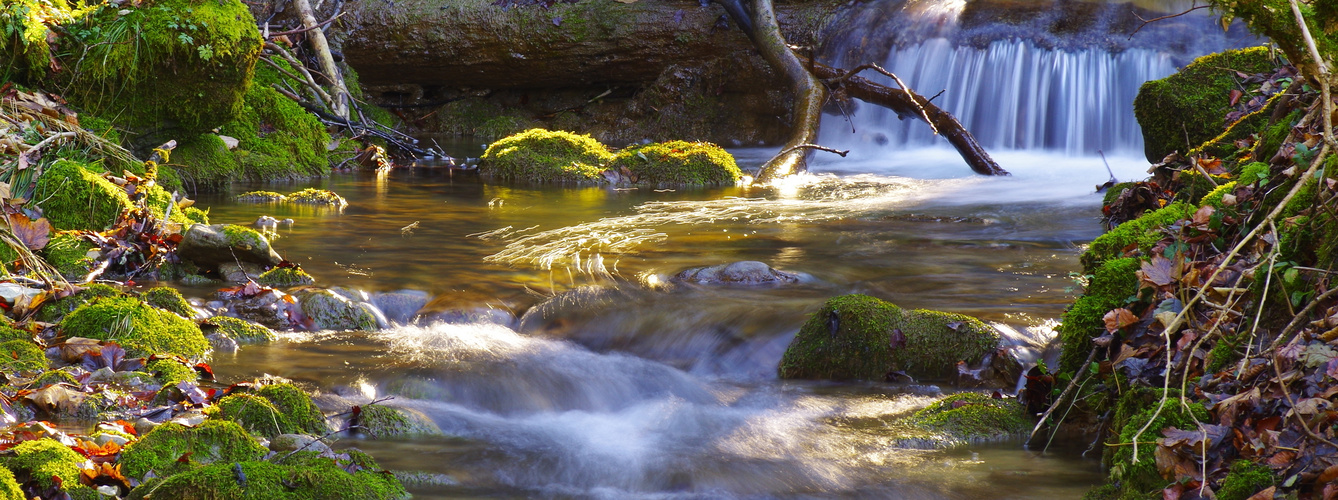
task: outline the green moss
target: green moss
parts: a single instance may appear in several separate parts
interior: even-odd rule
[[[327,205],[339,207],[347,206],[347,201],[342,197],[331,191],[313,188],[308,188],[303,190],[292,193],[287,196],[287,201],[293,203],[315,205]]]
[[[12,472],[6,467],[0,464],[0,500],[27,500],[26,496],[23,492],[16,480]]]
[[[182,215],[191,223],[209,225],[209,212],[207,209],[203,210],[192,206],[193,207],[187,207],[181,210]]]
[[[163,310],[152,307],[135,298],[127,297],[98,299],[80,307],[66,316],[60,323],[60,331],[67,336],[78,336],[104,340],[115,340],[132,356],[147,356],[155,354],[169,354],[180,355],[189,359],[199,359],[209,351],[210,345],[194,322]]]
[[[193,382],[197,381],[199,377],[198,373],[194,368],[183,363],[173,358],[166,358],[151,361],[146,365],[145,370],[153,375],[156,380],[165,387],[175,385],[182,381]]]
[[[1222,209],[1224,206],[1222,202],[1225,195],[1234,192],[1237,182],[1232,180],[1219,186],[1202,197],[1199,202],[1201,206],[1211,206],[1217,209]]]
[[[286,201],[287,197],[280,193],[269,191],[251,191],[236,196],[234,200],[244,203],[280,203]]]
[[[62,383],[74,385],[78,385],[77,379],[67,371],[61,370],[47,370],[40,376],[34,380],[31,386],[35,389],[43,388],[55,384]]]
[[[255,461],[232,463],[219,463],[167,478],[143,496],[157,498],[223,498],[241,500],[337,500],[352,498],[368,500],[399,499],[409,497],[401,483],[391,474],[383,473],[378,469],[362,468],[352,473],[347,472],[339,461],[327,458],[314,458],[299,465],[278,465],[273,463]],[[238,477],[246,477],[244,487]]]
[[[295,102],[269,87],[257,85],[250,88],[245,95],[245,103],[238,117],[220,128],[222,133],[239,139],[238,149],[266,158],[238,159],[243,168],[242,177],[253,180],[265,180],[323,175],[329,171],[329,159],[326,147],[332,140],[319,120]]]
[[[206,133],[190,137],[180,142],[172,155],[174,174],[186,184],[196,186],[217,187],[243,177],[242,167],[236,155],[228,149],[221,137],[216,134]]]
[[[247,227],[233,224],[230,224],[223,227],[224,239],[229,246],[249,251],[258,248],[269,248],[268,240],[259,232]]]
[[[1294,125],[1305,115],[1301,109],[1291,113],[1281,120],[1272,124],[1263,130],[1254,151],[1256,158],[1267,161],[1277,152],[1291,132]]]
[[[30,340],[23,340],[19,339],[0,343],[0,372],[11,373],[36,371],[45,369],[48,365],[48,361],[42,349]]]
[[[890,371],[901,370],[917,378],[943,378],[955,372],[957,360],[976,363],[997,346],[999,334],[973,317],[926,310],[906,311],[892,304],[869,296],[854,294],[832,298],[808,319],[783,356],[778,370],[780,378],[883,380]],[[891,346],[895,332],[900,332],[902,346],[895,349]]]
[[[959,393],[944,398],[913,414],[908,420],[908,424],[947,436],[953,442],[968,442],[993,439],[1016,435],[1026,432],[1030,427],[1024,408],[1014,399],[994,399],[988,395],[976,393]]]
[[[1123,223],[1106,233],[1096,238],[1080,258],[1085,270],[1089,272],[1099,266],[1105,261],[1123,256],[1126,248],[1137,248],[1146,254],[1163,236],[1163,228],[1178,220],[1190,217],[1195,210],[1194,206],[1185,203],[1177,202],[1157,210],[1147,213],[1136,219]]]
[[[146,303],[152,306],[172,312],[185,318],[193,318],[195,314],[195,310],[178,291],[169,287],[158,286],[144,292],[140,298]]]
[[[1186,152],[1216,137],[1225,130],[1224,117],[1229,109],[1230,100],[1229,91],[1238,88],[1235,80],[1237,71],[1249,74],[1271,71],[1275,64],[1266,47],[1257,47],[1207,55],[1195,60],[1177,73],[1162,79],[1144,82],[1135,100],[1135,114],[1143,130],[1146,158],[1154,164],[1173,151]]]
[[[6,342],[12,340],[32,340],[34,334],[23,330],[18,329],[9,324],[0,324],[0,342]]]
[[[123,210],[132,209],[133,205],[125,191],[93,171],[94,167],[67,160],[58,160],[43,172],[37,183],[34,198],[53,227],[58,230],[88,230],[101,231],[112,225]]]
[[[84,289],[75,294],[44,303],[35,318],[39,321],[51,323],[60,321],[65,316],[79,307],[97,298],[104,297],[118,297],[123,295],[120,289],[105,284],[95,283],[89,285]]]
[[[311,321],[315,328],[323,330],[359,330],[370,331],[375,330],[377,326],[376,319],[367,311],[358,305],[328,290],[311,290],[298,293],[301,310]]]
[[[1221,487],[1216,491],[1218,500],[1246,500],[1255,493],[1274,485],[1274,475],[1271,469],[1267,466],[1256,464],[1248,460],[1238,460],[1231,465],[1229,474],[1223,481]]]
[[[156,427],[139,440],[127,446],[122,453],[120,463],[123,473],[128,477],[141,478],[150,471],[165,477],[196,469],[203,465],[219,462],[228,464],[241,461],[259,460],[268,451],[238,424],[230,421],[208,420],[193,428],[170,422]]]
[[[481,158],[481,172],[502,179],[535,182],[601,182],[604,166],[613,160],[613,156],[604,145],[587,135],[580,135],[567,132],[533,129],[498,140],[490,145]]]
[[[416,436],[441,434],[440,430],[430,422],[406,415],[403,410],[381,405],[362,405],[357,420],[360,429],[368,434],[377,438]]]
[[[256,394],[267,399],[277,408],[284,413],[295,427],[298,433],[320,436],[328,432],[323,413],[317,408],[309,395],[292,384],[283,383],[267,385],[260,389]]]
[[[79,488],[86,492],[92,490],[79,484],[79,469],[85,458],[54,439],[45,438],[21,443],[10,449],[10,455],[0,457],[0,464],[13,472],[17,479],[23,482],[31,481],[41,488],[53,488],[56,484],[56,477],[73,496]]]
[[[242,393],[230,395],[218,400],[215,405],[207,410],[210,419],[235,422],[254,434],[271,438],[281,434],[294,433],[300,432],[298,428],[278,409],[267,399],[253,394]]]
[[[86,396],[76,407],[72,415],[68,415],[74,419],[91,422],[96,421],[112,421],[124,418],[127,405],[123,400],[129,395],[107,388],[105,388]]]
[[[293,267],[276,267],[265,272],[258,276],[256,282],[261,285],[273,287],[289,287],[310,285],[315,283],[315,279],[307,273],[299,268]]]
[[[51,60],[51,48],[48,41],[50,31],[48,26],[68,22],[72,17],[72,12],[66,2],[50,2],[34,0],[13,0],[0,5],[0,27],[4,27],[0,38],[0,53],[4,53],[3,64],[0,68],[6,74],[36,78],[44,75]]]
[[[731,185],[738,182],[742,175],[732,156],[722,148],[713,144],[700,142],[671,141],[667,142],[628,147],[619,152],[612,161],[611,168],[615,169],[626,168],[637,178],[637,182],[654,185],[664,184],[681,185]]]
[[[203,133],[239,115],[243,93],[248,86],[263,42],[247,7],[239,0],[161,0],[139,8],[124,10],[113,4],[98,7],[65,27],[58,58],[66,65],[65,71],[51,74],[71,102],[97,115],[114,118],[116,124],[138,129],[159,129],[166,126],[183,134]]]
[[[236,318],[225,316],[215,316],[206,321],[214,326],[238,343],[246,344],[263,343],[271,342],[277,339],[277,335],[267,327]]]
[[[1138,462],[1134,463],[1134,446],[1115,446],[1111,457],[1110,478],[1114,483],[1120,484],[1125,496],[1132,494],[1141,497],[1149,497],[1165,488],[1169,482],[1163,478],[1157,470],[1155,456],[1156,444],[1146,443],[1156,440],[1166,428],[1192,429],[1197,428],[1196,421],[1207,421],[1208,414],[1205,408],[1197,403],[1190,403],[1187,410],[1176,398],[1169,398],[1163,406],[1156,419],[1152,419],[1158,405],[1154,402],[1132,416],[1120,430],[1117,444],[1132,443],[1136,436],[1141,443],[1138,449]],[[1142,435],[1136,435],[1151,419],[1152,423]]]
[[[42,250],[42,257],[68,279],[81,278],[89,273],[92,261],[87,255],[88,251],[97,248],[95,244],[81,236],[78,232],[63,231],[55,233],[46,246]]]
[[[1125,182],[1116,184],[1108,189],[1103,195],[1102,206],[1110,206],[1124,191],[1138,184],[1134,182]]]
[[[1141,267],[1139,261],[1131,257],[1105,261],[1096,271],[1085,291],[1063,315],[1059,329],[1062,345],[1060,372],[1072,373],[1077,370],[1091,348],[1091,339],[1104,331],[1104,315],[1111,310],[1125,305],[1138,293],[1139,283],[1136,273]]]
[[[1221,10],[1226,18],[1238,17],[1246,21],[1252,32],[1266,36],[1286,54],[1288,60],[1301,69],[1303,74],[1318,74],[1313,68],[1314,63],[1287,0],[1261,0],[1244,2],[1212,0],[1214,7]],[[1298,2],[1298,6],[1319,53],[1325,57],[1338,52],[1338,27],[1333,20],[1338,19],[1338,6],[1330,2],[1318,1],[1314,2]]]

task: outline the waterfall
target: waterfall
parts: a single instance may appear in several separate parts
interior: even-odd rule
[[[1163,27],[1138,34],[1139,40],[1112,31],[1121,16],[1129,16],[1129,8],[1106,3],[1089,15],[1094,20],[1082,35],[1057,39],[1050,14],[1039,14],[1029,23],[979,20],[991,16],[976,13],[967,24],[959,10],[930,9],[911,3],[897,14],[880,18],[877,25],[850,28],[846,41],[837,42],[838,63],[849,68],[873,59],[926,98],[940,94],[933,102],[954,115],[989,150],[1043,150],[1074,156],[1094,155],[1097,151],[1134,156],[1142,153],[1142,134],[1133,114],[1133,101],[1142,82],[1165,77],[1197,55],[1254,43],[1253,37],[1212,27],[1205,14],[1174,33]],[[945,145],[923,122],[877,106],[857,103],[853,114],[829,108],[822,125],[822,143],[844,149],[893,149]],[[871,39],[885,38],[886,55],[866,54],[880,49],[867,49]],[[867,70],[863,76],[896,88],[891,79]],[[1186,41],[1183,31],[1199,32],[1197,39]]]

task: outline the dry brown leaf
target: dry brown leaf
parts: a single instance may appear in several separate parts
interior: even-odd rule
[[[1130,325],[1135,324],[1140,320],[1132,312],[1125,308],[1119,308],[1110,311],[1104,315],[1103,319],[1107,331],[1113,333],[1118,330]]]
[[[46,218],[40,218],[34,221],[21,213],[8,216],[12,232],[31,250],[38,251],[45,247],[49,241],[52,228]]]
[[[1137,272],[1141,282],[1147,283],[1157,287],[1166,286],[1172,283],[1179,277],[1180,273],[1179,266],[1169,259],[1158,255],[1153,257],[1150,261],[1142,262],[1140,271]]]
[[[1248,498],[1247,500],[1271,500],[1275,497],[1276,486],[1271,486],[1255,494]]]

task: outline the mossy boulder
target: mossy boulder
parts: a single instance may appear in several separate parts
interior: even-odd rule
[[[376,318],[366,309],[359,304],[329,290],[315,289],[293,292],[299,302],[302,312],[310,321],[311,327],[318,330],[356,330],[371,331],[377,328]]]
[[[738,182],[742,175],[732,155],[715,144],[703,142],[670,141],[629,147],[617,152],[610,166],[615,169],[627,168],[638,183],[654,185],[732,185]]]
[[[1172,151],[1186,152],[1216,137],[1225,130],[1224,117],[1230,109],[1230,91],[1237,88],[1237,72],[1251,74],[1271,71],[1276,65],[1265,46],[1246,49],[1225,51],[1200,57],[1176,73],[1163,79],[1144,82],[1134,102],[1135,115],[1142,128],[1145,145],[1145,156],[1150,162],[1157,163]]]
[[[97,299],[80,307],[66,316],[60,323],[60,331],[65,335],[117,341],[131,356],[143,357],[155,354],[171,354],[193,359],[203,358],[209,351],[210,345],[196,324],[175,314],[151,306],[138,299],[130,297],[110,297]]]
[[[1109,479],[1121,492],[1119,498],[1146,498],[1158,493],[1171,483],[1163,478],[1157,468],[1155,454],[1157,446],[1154,442],[1162,435],[1162,430],[1172,427],[1184,430],[1197,428],[1197,422],[1208,422],[1208,412],[1200,403],[1190,403],[1186,409],[1176,396],[1170,396],[1158,414],[1158,404],[1155,400],[1138,408],[1118,430],[1118,441],[1109,447],[1105,459],[1109,465]],[[1136,437],[1139,442],[1137,463],[1133,462],[1134,448],[1131,444]],[[1139,436],[1139,431],[1146,425],[1147,429]]]
[[[379,469],[350,464],[348,460],[314,457],[293,465],[256,461],[217,463],[192,471],[172,476],[154,484],[140,487],[148,491],[132,493],[132,498],[226,499],[245,500],[341,500],[345,499],[384,500],[408,498],[408,493],[394,476]],[[237,478],[246,477],[244,486]]]
[[[81,278],[91,271],[92,260],[88,256],[89,251],[98,247],[75,231],[61,231],[54,234],[48,243],[42,250],[42,255],[45,260],[54,267],[65,277],[72,280]]]
[[[421,436],[426,435],[441,435],[442,431],[433,421],[421,413],[411,409],[393,407],[381,405],[362,405],[356,418],[357,432],[366,434],[376,438]]]
[[[1136,248],[1146,254],[1154,244],[1164,237],[1163,229],[1178,220],[1191,217],[1197,207],[1186,203],[1176,202],[1154,211],[1148,212],[1136,219],[1125,222],[1093,240],[1089,247],[1080,257],[1085,270],[1091,272],[1107,260],[1123,257],[1126,249]]]
[[[88,230],[101,231],[113,225],[123,210],[132,209],[133,205],[125,190],[102,177],[96,167],[69,160],[61,159],[46,168],[38,179],[34,196],[38,207],[56,230]]]
[[[568,132],[531,129],[520,133],[509,136],[492,143],[481,158],[480,170],[482,174],[505,180],[525,181],[542,183],[555,182],[598,183],[604,180],[601,174],[614,157],[607,147],[592,137]]]
[[[17,482],[22,484],[31,483],[42,489],[57,487],[57,480],[74,498],[95,498],[92,489],[79,483],[80,465],[86,460],[83,456],[51,438],[21,442],[9,450],[7,455],[0,456],[0,465],[13,473]]]
[[[220,399],[216,405],[209,410],[210,419],[234,421],[253,433],[271,438],[283,434],[300,434],[323,435],[328,432],[323,415],[306,393],[290,384],[276,384],[267,386],[254,393],[233,394]]]
[[[275,332],[265,326],[240,319],[226,316],[215,316],[206,321],[206,325],[212,325],[219,331],[240,344],[254,344],[271,342],[277,339]]]
[[[276,267],[259,275],[256,279],[257,284],[265,286],[285,288],[290,287],[310,285],[315,284],[315,279],[310,275],[301,269],[296,267]]]
[[[997,348],[1000,337],[997,332],[977,319],[965,315],[925,310],[905,310],[890,303],[865,295],[853,294],[832,298],[805,323],[782,357],[778,372],[781,378],[884,380],[890,372],[901,371],[917,379],[945,379],[954,374],[958,360],[974,365]]]
[[[994,398],[985,394],[967,392],[947,396],[914,413],[902,423],[912,429],[907,435],[907,441],[934,443],[939,446],[998,440],[1023,435],[1031,426],[1024,407],[1014,398]]]
[[[0,343],[0,373],[8,373],[31,372],[42,370],[48,366],[48,361],[43,350],[30,340],[16,339]]]
[[[178,256],[206,268],[214,268],[223,263],[248,262],[272,267],[282,262],[282,257],[271,247],[267,238],[255,230],[241,226],[228,224],[209,225],[193,224],[185,231],[177,250]]]
[[[120,461],[122,473],[128,477],[141,478],[151,471],[161,478],[192,470],[215,462],[228,463],[257,460],[269,451],[236,422],[217,420],[207,420],[198,426],[188,427],[178,423],[163,423],[123,450]]]
[[[326,147],[332,140],[322,123],[298,104],[267,85],[254,85],[246,91],[242,107],[237,117],[220,128],[221,133],[238,138],[238,149],[259,158],[238,157],[242,177],[253,180],[263,180],[318,176],[329,172],[329,159]],[[266,66],[257,72],[261,73],[274,71]]]
[[[1062,316],[1059,332],[1062,343],[1062,352],[1060,360],[1060,371],[1072,374],[1085,359],[1091,348],[1091,339],[1104,332],[1104,315],[1115,308],[1124,307],[1139,291],[1139,282],[1136,273],[1140,268],[1140,260],[1133,258],[1122,258],[1106,261],[1096,270],[1084,292]]]
[[[44,322],[58,322],[65,316],[79,307],[95,299],[103,297],[117,297],[125,295],[120,289],[106,284],[94,283],[75,294],[44,303],[35,318]]]
[[[329,431],[323,414],[313,401],[310,395],[294,385],[287,383],[265,385],[256,394],[267,399],[277,408],[285,414],[296,427],[298,432],[318,436],[323,435]]]
[[[159,286],[152,288],[144,292],[140,298],[146,303],[150,305],[176,314],[185,318],[193,318],[195,314],[195,310],[178,291],[172,288]]]
[[[0,500],[28,500],[13,474],[7,467],[0,465]]]
[[[251,191],[236,196],[235,200],[242,203],[281,203],[287,200],[287,196],[280,193],[269,191]]]
[[[318,205],[326,205],[341,208],[348,205],[347,201],[342,197],[332,191],[313,188],[308,188],[290,194],[286,197],[288,202],[297,204]]]

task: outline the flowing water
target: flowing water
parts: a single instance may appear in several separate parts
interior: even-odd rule
[[[227,194],[200,197],[215,222],[247,223],[264,214],[296,222],[280,229],[276,247],[326,284],[380,293],[409,288],[432,295],[422,320],[371,333],[300,334],[215,359],[215,370],[232,381],[272,373],[365,402],[386,396],[433,419],[450,437],[407,440],[344,440],[374,454],[388,469],[424,471],[450,480],[412,489],[421,498],[1076,498],[1103,477],[1087,443],[1057,443],[1046,452],[1025,450],[1015,441],[934,451],[904,447],[896,439],[896,419],[930,402],[940,389],[926,385],[778,381],[774,373],[781,354],[807,315],[833,294],[867,293],[899,304],[975,315],[996,325],[1010,341],[1047,356],[1052,324],[1078,291],[1072,277],[1082,245],[1100,233],[1096,187],[1112,175],[1123,180],[1142,178],[1141,137],[1128,109],[1139,82],[1167,74],[1188,57],[1236,43],[1223,39],[1202,46],[1074,46],[1008,36],[965,44],[954,16],[960,2],[911,2],[917,13],[891,15],[892,22],[858,28],[839,50],[843,57],[880,60],[925,95],[944,87],[943,105],[962,119],[1012,177],[973,176],[959,157],[916,123],[864,107],[850,120],[835,113],[824,122],[823,142],[853,149],[849,158],[816,157],[810,174],[776,187],[669,190],[488,184],[431,168],[337,175],[311,185],[336,191],[351,201],[345,210],[233,203]],[[754,259],[807,277],[797,285],[756,288],[667,285],[681,269]],[[935,19],[934,27],[877,52],[856,42],[909,20]],[[738,150],[740,163],[756,167],[774,150]],[[478,144],[452,144],[456,155],[478,156]]]

